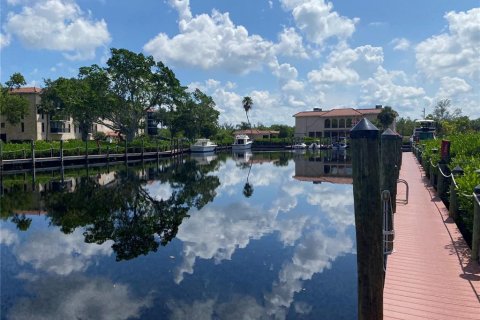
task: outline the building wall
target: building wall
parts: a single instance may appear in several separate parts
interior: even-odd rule
[[[362,116],[353,116],[331,117],[316,116],[296,117],[295,120],[295,137],[330,138],[336,139],[340,137],[349,137],[349,132],[354,125],[363,118],[366,118],[371,121],[375,120],[377,116],[376,114],[367,114]],[[326,124],[327,120],[331,123],[328,127]],[[335,120],[337,124],[335,128],[334,126]]]
[[[28,113],[19,124],[13,125],[7,122],[5,117],[0,114],[0,132],[2,139],[6,136],[6,141],[45,140],[62,140],[81,139],[81,132],[71,117],[62,120],[64,121],[51,120],[47,114],[39,114],[37,106],[39,105],[41,100],[39,92],[33,93],[15,93],[21,95],[29,101],[29,106]],[[91,132],[89,135],[89,139],[93,139],[93,132],[101,132],[108,133],[113,131],[106,126],[98,124],[94,124]],[[51,132],[56,130],[52,128],[55,123],[61,123],[65,130],[60,130],[65,132]]]
[[[6,117],[0,115],[0,135],[1,133],[3,138],[6,134],[6,141],[17,140],[37,140],[38,133],[37,118],[36,105],[39,101],[39,94],[30,93],[25,93],[21,95],[29,101],[29,107],[28,112],[20,122],[20,123],[16,125],[12,125],[6,121]]]

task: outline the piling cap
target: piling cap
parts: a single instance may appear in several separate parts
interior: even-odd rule
[[[381,138],[383,140],[396,140],[398,139],[398,135],[392,130],[389,128],[388,128],[382,133]]]
[[[464,174],[464,170],[459,166],[457,165],[456,167],[451,170],[451,173],[455,175],[462,175]]]
[[[368,119],[364,118],[354,126],[350,131],[350,137],[353,139],[365,138],[370,139],[378,139],[379,129],[372,124]]]

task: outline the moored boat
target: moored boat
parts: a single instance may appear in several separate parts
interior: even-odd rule
[[[248,135],[236,135],[235,138],[234,142],[232,145],[232,150],[240,150],[251,149],[253,142],[249,137]]]
[[[202,139],[197,139],[194,144],[190,147],[191,152],[210,152],[214,151],[217,146],[217,145],[210,140],[209,139],[201,138]]]

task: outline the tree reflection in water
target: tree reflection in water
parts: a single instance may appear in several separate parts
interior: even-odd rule
[[[193,161],[187,161],[182,164],[176,164],[155,172],[148,178],[159,180],[165,183],[170,183],[173,191],[169,199],[156,199],[150,195],[146,188],[145,181],[141,176],[130,170],[116,172],[114,181],[104,186],[94,179],[85,177],[78,179],[78,184],[73,192],[62,191],[55,193],[47,193],[44,198],[46,209],[53,225],[59,226],[64,233],[70,233],[80,226],[85,228],[84,234],[86,242],[101,244],[108,240],[115,241],[111,248],[115,251],[117,261],[130,259],[156,251],[160,245],[165,246],[176,236],[179,227],[191,207],[201,208],[213,200],[216,195],[215,189],[221,184],[217,176],[207,175],[217,165],[199,166]]]

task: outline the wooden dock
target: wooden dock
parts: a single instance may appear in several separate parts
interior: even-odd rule
[[[384,291],[384,319],[434,319],[438,320],[447,319],[472,319],[480,320],[480,269],[479,264],[470,260],[470,250],[452,219],[448,217],[448,210],[434,192],[413,154],[408,152],[403,154],[403,160],[400,178],[408,182],[410,190],[408,204],[397,203],[397,211],[394,216],[395,232],[394,252],[388,259]],[[397,199],[405,198],[405,188],[400,185]]]

